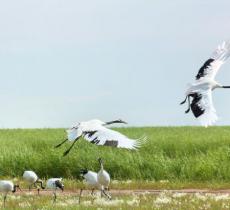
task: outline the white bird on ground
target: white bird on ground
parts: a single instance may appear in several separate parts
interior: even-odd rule
[[[16,189],[19,188],[21,190],[19,186],[20,185],[14,185],[12,181],[5,180],[1,180],[0,183],[0,192],[4,193],[3,194],[3,205],[5,209],[5,204],[7,196],[7,194],[10,192],[14,192],[12,193],[16,192]]]
[[[223,42],[223,44],[218,46],[218,47],[213,53],[210,58],[206,61],[200,69],[196,77],[196,81],[192,84],[190,84],[186,93],[186,99],[180,104],[184,104],[188,100],[188,110],[184,113],[188,113],[191,109],[195,117],[198,118],[201,124],[206,127],[215,123],[218,118],[216,114],[216,111],[213,105],[212,96],[212,91],[217,88],[230,88],[230,86],[224,86],[220,84],[215,81],[215,77],[222,64],[229,58],[230,54],[230,42]],[[192,97],[192,103],[190,103],[190,97]]]
[[[69,141],[73,142],[69,149],[64,152],[64,156],[67,155],[79,138],[82,137],[87,141],[94,144],[99,145],[116,147],[120,148],[133,149],[137,149],[142,146],[142,145],[146,140],[146,138],[134,139],[130,139],[122,134],[116,131],[106,128],[105,126],[117,123],[125,123],[126,125],[126,122],[122,120],[116,120],[108,122],[103,122],[99,120],[89,120],[91,121],[81,122],[77,124],[73,127],[71,129],[67,130],[67,139],[54,147],[59,147],[67,141],[69,140]]]
[[[44,185],[43,187],[43,182],[42,180],[38,178],[37,174],[33,171],[24,171],[23,175],[23,179],[29,184],[29,190],[30,192],[33,185],[35,186],[33,187],[36,187],[38,191],[38,195],[39,194],[40,188],[36,185],[37,183],[41,185],[39,186],[43,189],[45,189]]]
[[[97,174],[98,183],[100,184],[101,190],[101,197],[104,194],[106,196],[110,199],[111,199],[111,196],[105,192],[105,190],[109,190],[110,178],[110,176],[108,172],[104,170],[103,163],[103,162],[101,158],[98,159],[101,169],[100,167],[100,171]]]
[[[92,190],[91,193],[92,196],[95,189],[100,189],[100,184],[98,182],[97,177],[97,173],[86,169],[81,169],[80,172],[81,176],[85,177],[84,178],[85,183],[88,189],[89,188]],[[81,197],[83,190],[81,187],[80,191],[79,200],[79,204],[80,202]]]
[[[56,196],[56,191],[59,189],[61,189],[63,193],[64,187],[64,186],[62,182],[62,178],[51,178],[49,179],[48,179],[46,184],[46,188],[49,189],[53,190],[53,202],[56,202],[57,194]]]

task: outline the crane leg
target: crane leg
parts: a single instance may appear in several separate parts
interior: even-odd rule
[[[80,205],[81,194],[82,196],[83,189],[80,189],[79,199],[79,203]]]
[[[101,188],[101,199],[103,196],[103,190]]]
[[[94,191],[94,187],[91,192],[92,197],[94,194],[93,195]]]
[[[56,197],[56,192],[57,191],[53,192],[53,203],[57,202],[56,201],[57,195]]]
[[[6,199],[6,195],[4,195],[3,200],[3,207],[5,208]]]
[[[53,148],[58,148],[59,147],[67,141],[69,140],[67,139],[66,139],[60,143]]]
[[[38,196],[40,191],[40,190],[38,186],[37,187],[36,183],[35,181],[34,186],[37,190]]]
[[[66,150],[63,154],[63,156],[66,156],[70,151],[71,150],[78,139],[74,140],[74,141],[70,147],[68,147],[70,148]]]
[[[184,104],[187,100],[188,96],[186,96],[185,100],[180,103],[180,105]]]
[[[111,196],[104,191],[106,190],[102,190],[103,194],[109,199],[111,199]]]
[[[188,109],[184,112],[187,113],[190,111],[190,96],[188,96]]]

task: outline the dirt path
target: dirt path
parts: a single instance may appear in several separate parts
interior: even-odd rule
[[[186,193],[191,194],[200,193],[204,194],[208,193],[213,194],[230,194],[230,189],[219,190],[201,189],[191,189],[171,190],[164,190],[144,189],[141,189],[137,190],[111,190],[108,192],[112,195],[131,195],[133,194],[140,195],[144,193],[155,194],[159,194],[164,192],[175,193]],[[60,191],[58,191],[58,195],[60,196],[69,195],[75,196],[79,194],[79,190],[66,190],[62,192]],[[22,191],[17,191],[16,194],[21,195],[37,195],[37,191],[35,190],[33,190],[29,192],[28,190],[22,189]],[[45,190],[41,190],[40,193],[40,195],[48,195],[52,194],[52,191]],[[89,194],[92,192],[89,190],[85,190],[84,189],[83,194]]]

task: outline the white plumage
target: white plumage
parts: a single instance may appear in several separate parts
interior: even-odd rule
[[[37,174],[33,171],[24,171],[23,175],[23,179],[29,184],[29,189],[30,191],[33,185],[37,188],[38,192],[38,195],[40,190],[39,187],[36,186],[36,183],[39,183],[42,189],[45,189],[44,185],[43,187],[43,182],[42,180],[38,178]]]
[[[23,175],[23,179],[29,183],[30,184],[34,184],[38,179],[38,177],[36,173],[32,171],[24,171]]]
[[[94,190],[97,189],[101,189],[100,186],[99,182],[98,184],[97,173],[86,169],[81,169],[80,172],[81,176],[85,177],[84,178],[84,182],[87,187],[88,188],[92,190],[91,195],[93,195]],[[81,196],[83,191],[83,189],[80,189],[79,202],[80,203]]]
[[[62,182],[62,178],[51,178],[49,179],[48,179],[46,184],[46,188],[49,189],[53,190],[53,195],[54,199],[53,197],[53,202],[55,202],[57,197],[56,195],[56,191],[59,189],[63,190],[62,191],[64,190],[64,186]]]
[[[223,63],[229,58],[230,54],[230,42],[223,42],[223,44],[219,46],[213,53],[211,57],[206,61],[200,69],[196,77],[196,81],[192,84],[189,84],[188,90],[186,92],[186,99],[180,104],[184,104],[188,100],[188,110],[185,110],[187,114],[191,109],[195,117],[198,118],[201,124],[206,127],[213,124],[217,121],[218,117],[217,116],[216,111],[213,105],[212,95],[212,91],[217,88],[230,88],[230,86],[223,86],[214,80],[217,73]],[[192,102],[190,105],[190,97],[192,97]]]
[[[98,145],[109,146],[128,149],[135,150],[142,146],[143,142],[144,144],[146,140],[146,138],[135,139],[131,139],[120,133],[116,131],[107,128],[104,126],[110,125],[116,123],[127,123],[121,120],[116,120],[108,122],[103,122],[99,120],[92,120],[84,122],[78,123],[74,126],[71,129],[67,130],[67,139],[62,142],[55,147],[59,147],[60,146],[68,140],[73,142],[71,146],[63,155],[67,155],[72,148],[75,142],[81,137],[82,137],[87,141],[94,144]]]
[[[1,180],[0,183],[0,191],[4,193],[12,192],[14,189],[14,185],[12,181],[5,180]]]
[[[83,175],[86,186],[91,189],[96,189],[100,188],[100,186],[97,179],[97,173],[89,170],[90,171],[86,170],[83,173],[82,171],[82,175]]]
[[[19,185],[14,185],[12,181],[6,180],[1,180],[0,183],[0,192],[4,193],[3,194],[3,200],[4,198],[3,204],[5,208],[5,206],[6,198],[8,193],[10,192],[14,192],[12,193],[16,192],[16,188],[19,188],[20,189]]]
[[[97,174],[97,178],[99,185],[100,183],[101,191],[101,195],[103,194],[107,196],[110,200],[111,198],[111,196],[106,193],[106,192],[104,191],[109,189],[110,180],[110,176],[109,174],[105,169],[104,171],[103,162],[101,158],[98,159],[101,169],[100,167],[100,169],[98,173]]]

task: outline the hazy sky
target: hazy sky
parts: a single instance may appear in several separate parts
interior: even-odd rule
[[[0,94],[1,98],[0,109],[0,127],[4,128],[13,127],[68,127],[75,122],[97,118],[106,121],[121,118],[129,122],[131,126],[150,125],[196,125],[200,124],[191,116],[183,114],[187,106],[178,106],[184,98],[186,84],[193,81],[198,70],[217,45],[223,41],[230,38],[230,0],[195,0],[191,1],[177,0],[172,1],[166,0],[77,0],[9,0],[0,2]],[[215,90],[214,95],[214,103],[220,118],[218,125],[230,124],[230,90]],[[216,80],[230,86],[230,59],[223,67]]]

